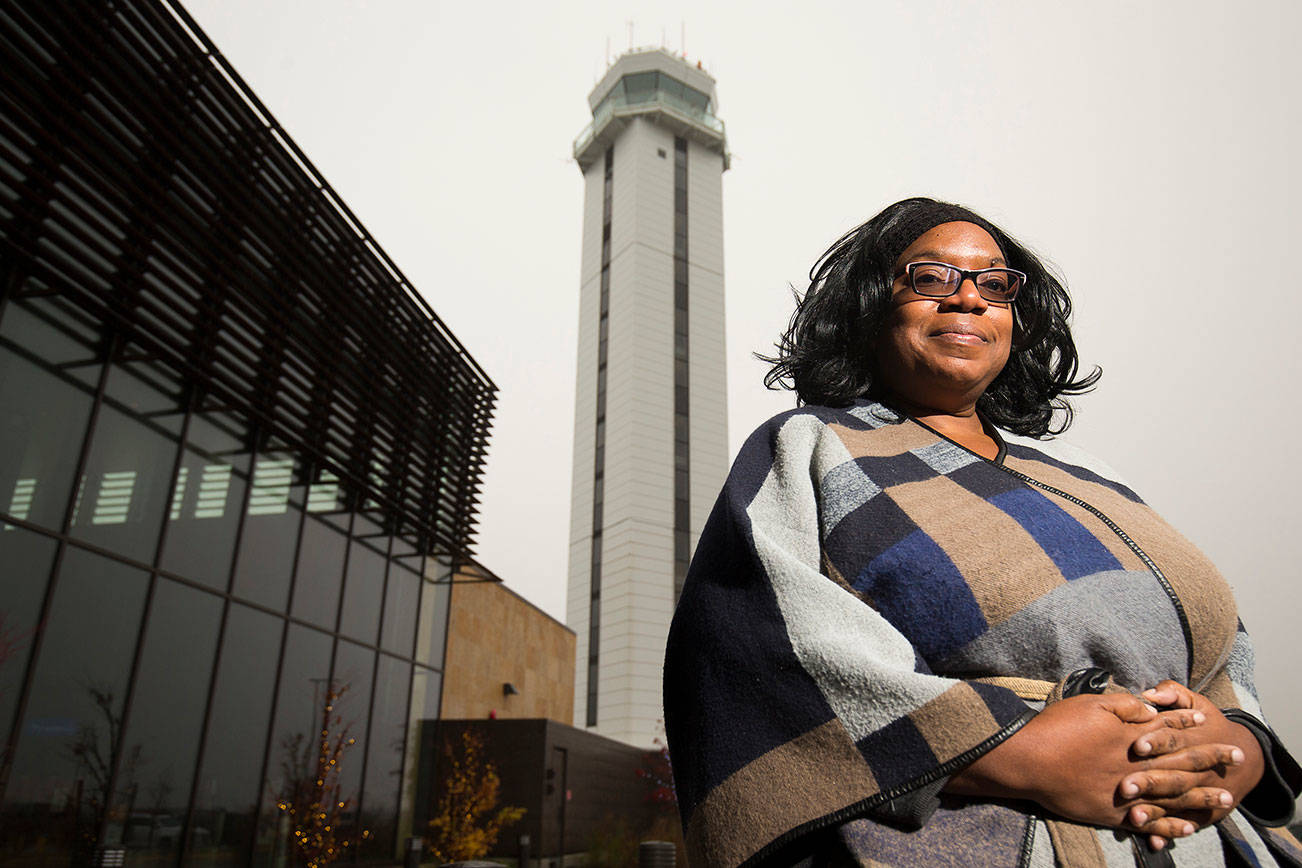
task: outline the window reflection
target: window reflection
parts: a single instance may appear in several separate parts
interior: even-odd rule
[[[340,614],[340,631],[369,644],[375,644],[379,627],[381,599],[384,593],[384,580],[386,569],[386,560],[383,554],[354,539],[349,549],[343,608]]]
[[[415,665],[412,672],[404,771],[404,780],[415,779],[410,789],[403,788],[399,817],[399,841],[411,834],[420,834],[429,820],[429,809],[433,802],[432,781],[430,777],[437,763],[437,742],[435,735],[441,692],[441,676],[439,672]]]
[[[627,101],[631,103],[639,103],[651,99],[657,85],[657,75],[656,71],[651,71],[624,76],[623,83],[625,88]]]
[[[76,537],[145,563],[153,563],[169,492],[181,419],[177,388],[161,370],[139,363],[112,366],[106,383],[106,397],[95,424],[90,454],[76,494],[70,532]]]
[[[17,703],[57,544],[53,539],[10,525],[4,525],[0,533],[0,564],[4,564],[4,580],[0,585],[0,639],[12,649],[7,654],[0,652],[0,746],[6,743]]]
[[[424,558],[431,545],[467,543],[474,521],[476,480],[495,389],[451,335],[386,272],[382,252],[339,227],[327,195],[274,152],[142,141],[149,107],[89,67],[94,111],[67,114],[66,147],[49,148],[41,108],[87,97],[50,52],[78,34],[38,2],[20,15],[0,14],[1,43],[29,60],[30,87],[0,108],[6,178],[0,217],[0,237],[0,399],[0,650],[0,711],[0,865],[93,865],[95,848],[123,845],[126,865],[289,866],[300,861],[282,804],[314,768],[324,704],[346,683],[333,712],[355,737],[338,784],[360,801],[338,823],[345,836],[378,829],[377,862],[394,856],[396,834],[412,832],[413,776],[404,739],[409,716],[436,713],[439,672],[412,673],[420,606],[440,621],[424,634],[431,661],[441,664],[447,592],[433,589],[422,604]],[[145,73],[192,41],[165,16],[151,16],[152,29],[123,25],[139,51],[97,53],[90,66]],[[264,208],[220,214],[223,184],[235,176]],[[304,244],[351,267],[285,271]],[[147,158],[116,160],[123,173],[93,172],[105,149]],[[200,114],[239,94],[208,90],[195,105]],[[131,177],[164,166],[160,187]],[[185,90],[185,62],[162,68]],[[97,18],[106,34],[130,14]],[[422,684],[414,712],[407,706],[413,680]]]
[[[368,504],[368,510],[354,514],[351,532],[354,538],[363,539],[377,549],[384,550],[387,546],[387,539],[384,528],[382,515],[370,508],[372,504]]]
[[[160,364],[143,361],[120,361],[111,366],[105,386],[105,395],[112,403],[151,426],[179,436],[183,419],[183,387],[174,373]],[[129,343],[119,354],[124,357],[146,356],[149,352]]]
[[[209,866],[292,863],[292,830],[276,804],[311,767],[327,691],[348,686],[336,703],[337,728],[356,740],[339,767],[338,791],[350,806],[337,817],[340,840],[349,839],[361,858],[391,859],[413,830],[418,753],[410,721],[437,717],[439,672],[412,665],[413,647],[422,663],[442,666],[450,561],[431,563],[427,579],[419,535],[321,465],[308,477],[300,454],[275,438],[255,451],[246,422],[225,412],[196,408],[186,423],[187,393],[173,373],[136,347],[125,347],[104,377],[104,396],[91,424],[103,345],[99,334],[56,298],[10,301],[0,322],[0,499],[0,558],[16,581],[0,584],[0,630],[35,631],[59,542],[14,522],[44,526],[125,556],[219,591],[247,600],[358,640],[344,641],[269,615],[159,575],[146,628],[141,629],[148,574],[73,545],[66,551],[32,676],[24,719],[15,723],[12,773],[0,813],[0,862],[28,863],[36,840],[58,864],[88,860],[92,846],[126,846],[131,862],[200,862]],[[27,660],[21,651],[0,665],[0,731],[9,728],[23,691]],[[131,711],[123,709],[138,642],[140,648]],[[288,636],[279,691],[275,683],[282,634]],[[215,666],[209,731],[203,733],[210,676]],[[92,428],[82,475],[76,476],[88,427]],[[221,647],[216,642],[225,605],[230,607]],[[403,660],[362,646],[376,644]],[[387,476],[377,462],[374,483]]]
[[[194,414],[189,423],[187,442],[172,490],[164,552],[159,566],[164,569],[224,591],[230,574],[250,458],[246,448],[247,432],[243,425],[225,414]]]
[[[340,839],[349,841],[349,849],[355,850],[358,840],[371,832],[359,823],[361,788],[370,709],[375,652],[341,639],[337,646],[333,680],[334,688],[341,694],[335,706],[338,719],[338,734],[346,740],[336,768],[337,777],[336,804],[341,801],[346,804],[338,813]]]
[[[343,534],[310,513],[303,522],[302,539],[299,550],[291,614],[330,630],[334,630],[338,608],[347,539]]]
[[[233,602],[227,617],[203,760],[197,783],[189,851],[195,861],[214,868],[232,868],[245,865],[253,837],[262,763],[273,694],[276,667],[284,624],[280,619]]]
[[[325,468],[319,470],[308,490],[307,511],[336,527],[346,531],[349,526],[351,516],[346,507],[346,490],[336,474]]]
[[[406,656],[410,655],[415,637],[417,616],[419,612],[418,599],[422,582],[416,573],[395,564],[389,568],[389,576],[384,609],[384,621],[381,644],[387,650]]]
[[[298,463],[293,455],[283,452],[267,452],[259,455],[254,463],[247,515],[242,530],[232,593],[280,612],[286,609],[303,511],[305,487],[300,480]]]
[[[0,852],[21,865],[39,845],[45,858],[86,860],[103,824],[110,795],[112,759],[140,750],[140,745],[122,740],[123,705],[148,581],[147,573],[71,546],[64,555],[14,755],[12,769],[0,815]]]
[[[377,669],[363,793],[361,823],[371,834],[360,843],[361,858],[395,858],[399,842],[396,825],[400,793],[408,794],[415,784],[414,773],[404,774],[403,761],[411,664],[381,653]]]
[[[160,577],[153,594],[132,700],[132,708],[122,742],[126,747],[118,772],[114,795],[103,839],[103,844],[147,852],[150,860],[178,853],[204,715],[221,611],[220,598]],[[191,832],[198,840],[210,835],[210,830],[197,828]]]
[[[26,279],[18,294],[5,305],[0,323],[0,338],[29,352],[43,364],[92,388],[97,386],[102,365],[101,348],[104,338],[103,331],[84,314],[57,296],[42,295],[22,296],[23,292],[45,293],[49,291],[49,286],[32,279]]]
[[[658,85],[660,90],[674,100],[682,100],[684,96],[685,86],[683,83],[667,75],[658,75]]]
[[[0,407],[5,408],[0,423],[0,455],[5,456],[0,466],[0,509],[15,517],[55,530],[61,531],[94,398],[86,388],[54,374],[5,346],[0,345]],[[9,322],[15,308],[11,303],[4,322]]]
[[[290,505],[290,495],[294,482],[295,462],[292,457],[273,456],[262,457],[257,461],[248,508],[248,515],[253,516],[277,515],[286,513]]]
[[[309,781],[315,778],[317,770],[317,742],[326,696],[330,688],[329,667],[332,641],[328,635],[296,624],[290,624],[286,639],[266,770],[254,854],[254,866],[282,866],[292,859],[292,829],[277,803],[293,805],[297,794],[310,787]]]
[[[443,664],[444,643],[451,584],[449,580],[442,582],[422,582],[419,624],[415,658],[418,662],[441,668]]]
[[[709,128],[722,130],[722,123],[712,115],[710,96],[662,72],[651,71],[627,75],[610,90],[593,112],[593,122],[589,129],[598,128],[617,108],[657,101],[684,112],[702,122]]]
[[[402,557],[417,554],[418,550],[417,536],[414,530],[404,524],[393,538],[392,542],[391,557]]]

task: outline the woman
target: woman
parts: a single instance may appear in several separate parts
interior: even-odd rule
[[[665,667],[666,726],[689,851],[696,865],[1302,865],[1302,849],[1288,833],[1267,828],[1288,822],[1302,774],[1262,721],[1251,680],[1251,652],[1227,585],[1207,559],[1095,460],[1041,437],[1065,429],[1071,412],[1063,397],[1089,389],[1100,375],[1078,377],[1066,291],[1031,254],[991,223],[962,207],[921,198],[898,202],[839,240],[816,265],[767,382],[791,380],[803,407],[770,420],[747,440],[704,530],[671,627]]]

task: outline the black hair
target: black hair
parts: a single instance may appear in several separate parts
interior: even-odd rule
[[[811,268],[809,289],[797,299],[797,306],[786,331],[780,336],[775,356],[756,355],[772,365],[764,379],[766,387],[795,389],[800,404],[844,406],[861,397],[874,397],[875,341],[891,309],[896,260],[913,241],[934,226],[953,221],[971,222],[986,230],[998,244],[1008,267],[1025,272],[1028,277],[1014,304],[1014,332],[1009,361],[977,402],[978,412],[993,424],[1017,434],[1036,436],[1061,433],[1072,421],[1072,408],[1064,396],[1089,392],[1103,373],[1098,367],[1078,379],[1078,356],[1068,323],[1072,306],[1065,287],[1035,255],[993,224],[964,207],[917,196],[894,203],[835,242]],[[1055,410],[1061,415],[1055,426]]]

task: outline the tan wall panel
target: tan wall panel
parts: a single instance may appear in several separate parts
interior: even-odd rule
[[[443,719],[465,719],[486,718],[492,710],[499,719],[545,718],[572,725],[574,711],[576,634],[501,584],[459,572],[452,588],[447,654],[441,709]],[[504,696],[503,687],[508,682],[519,691],[517,695]]]

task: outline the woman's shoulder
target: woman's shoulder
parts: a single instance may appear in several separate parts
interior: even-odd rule
[[[858,401],[845,406],[804,405],[772,416],[754,429],[735,456],[725,486],[724,497],[748,506],[764,489],[769,492],[771,502],[782,504],[781,511],[788,515],[816,515],[817,509],[810,498],[829,476],[854,460],[852,444],[863,446],[864,438],[874,439],[876,430],[896,426],[906,418],[879,404],[867,401]]]
[[[1102,459],[1068,440],[1056,436],[1041,438],[1013,434],[1001,429],[999,433],[1004,441],[1009,453],[1018,457],[1031,457],[1042,456],[1049,459],[1053,462],[1083,469],[1102,478],[1129,488],[1129,484],[1122,474]]]
[[[824,426],[838,425],[861,430],[876,429],[897,424],[905,420],[905,416],[881,403],[865,399],[857,399],[850,404],[839,406],[804,404],[792,409],[776,414],[758,426],[755,433],[781,430],[794,420],[803,425],[818,424]]]
[[[903,416],[880,403],[862,400],[843,406],[804,405],[775,415],[759,425],[744,442],[733,463],[734,471],[744,467],[752,473],[766,472],[771,467],[785,473],[813,474],[818,477],[852,459],[855,454],[872,454],[878,430],[885,433],[907,419]]]
[[[906,418],[883,404],[863,399],[844,406],[805,405],[774,415],[759,425],[748,438],[744,449],[770,447],[780,442],[811,441],[836,432],[849,430],[866,432],[899,424]]]

